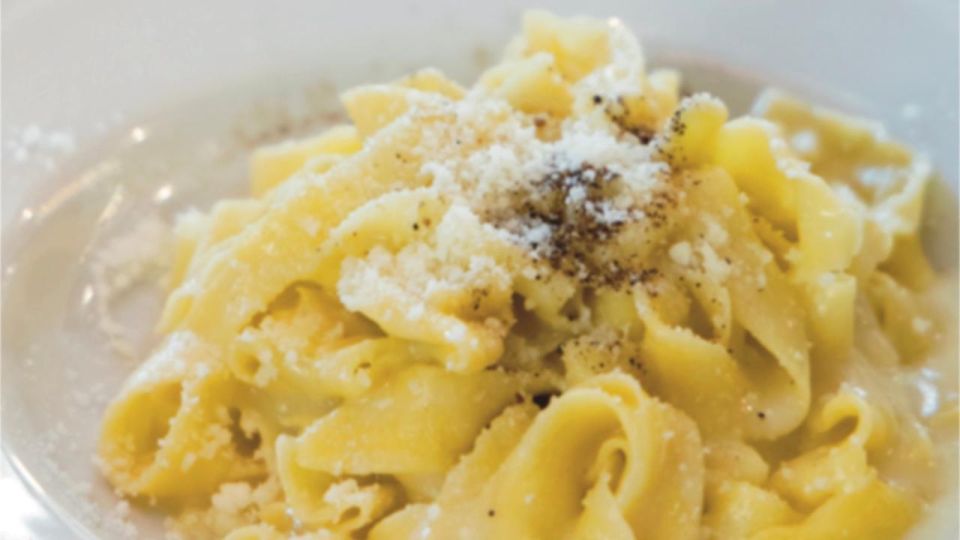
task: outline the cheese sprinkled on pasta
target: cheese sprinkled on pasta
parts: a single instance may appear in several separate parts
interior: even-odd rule
[[[190,212],[179,221],[169,297],[162,315],[163,343],[130,379],[106,413],[99,450],[104,473],[120,494],[170,509],[172,531],[184,538],[530,538],[677,539],[900,538],[941,488],[932,475],[940,465],[933,441],[956,414],[956,392],[915,400],[916,375],[943,346],[944,315],[932,293],[940,279],[927,263],[917,238],[929,165],[864,122],[813,107],[774,91],[764,96],[751,116],[730,119],[723,102],[704,93],[680,98],[677,72],[647,71],[639,44],[621,24],[530,12],[503,59],[467,90],[430,69],[391,83],[361,86],[342,95],[351,122],[312,138],[259,149],[252,157],[252,198],[221,201],[207,213]]]

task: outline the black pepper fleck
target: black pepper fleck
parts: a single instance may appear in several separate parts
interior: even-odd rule
[[[533,396],[532,401],[541,409],[545,409],[549,404],[553,397],[553,394],[549,393],[541,393]]]

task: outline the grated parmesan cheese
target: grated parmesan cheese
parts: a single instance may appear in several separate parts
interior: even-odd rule
[[[139,283],[143,283],[158,275],[168,267],[173,244],[172,229],[158,217],[152,216],[137,222],[130,231],[114,238],[95,254],[91,267],[93,282],[92,290],[84,293],[86,300],[94,299],[99,329],[106,335],[111,346],[120,354],[130,357],[135,354],[123,325],[118,322],[112,313],[112,304],[124,293]]]
[[[692,250],[689,243],[685,241],[681,241],[671,246],[668,252],[669,255],[673,261],[682,266],[689,266],[692,261]]]

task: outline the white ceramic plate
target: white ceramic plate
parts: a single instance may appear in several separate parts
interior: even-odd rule
[[[108,300],[94,277],[109,244],[130,233],[161,243],[162,237],[134,229],[145,220],[168,220],[179,210],[243,190],[245,153],[258,143],[326,124],[337,114],[331,99],[335,89],[364,81],[389,79],[419,66],[434,65],[467,83],[518,29],[524,2],[504,0],[481,2],[398,0],[378,2],[191,0],[161,2],[20,0],[3,3],[3,264],[2,423],[4,451],[50,513],[44,534],[59,538],[67,528],[83,539],[121,537],[118,502],[92,466],[93,447],[103,406],[137,362],[114,351],[99,321],[104,308],[127,330],[122,338],[138,357],[151,346],[150,324],[159,303],[158,290],[135,283]],[[942,266],[956,269],[957,103],[957,3],[953,0],[892,0],[776,2],[772,0],[625,1],[550,2],[557,13],[617,16],[639,33],[656,65],[675,65],[688,71],[692,88],[712,89],[742,112],[760,83],[776,84],[811,98],[882,120],[894,135],[929,153],[951,187],[942,192],[927,235]],[[956,538],[956,522],[948,504],[943,522],[929,524],[918,536]],[[158,517],[132,512],[142,537],[157,535]],[[140,261],[149,275],[148,249]]]

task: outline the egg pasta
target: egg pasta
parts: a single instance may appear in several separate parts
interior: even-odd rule
[[[918,239],[929,165],[866,122],[810,106],[776,91],[765,93],[750,116],[732,118],[722,102],[708,94],[681,95],[677,72],[647,69],[638,42],[622,24],[531,12],[503,58],[469,90],[428,69],[391,83],[357,87],[341,98],[351,121],[312,138],[259,149],[252,157],[252,198],[220,201],[209,211],[180,216],[159,347],[131,377],[106,412],[98,453],[104,474],[120,494],[169,511],[172,533],[184,538],[273,539],[287,538],[746,539],[901,538],[940,490],[932,417],[956,419],[956,393],[946,395],[935,414],[917,409],[910,376],[943,346],[943,317],[932,293],[942,280],[927,263]]]

